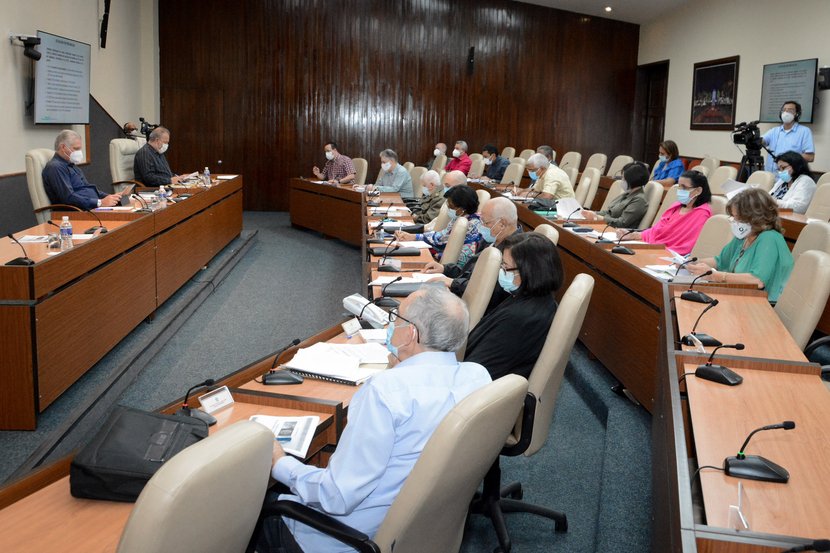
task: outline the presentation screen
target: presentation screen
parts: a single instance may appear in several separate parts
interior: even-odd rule
[[[35,63],[35,89],[34,120],[35,124],[89,124],[90,61],[91,49],[89,44],[44,32],[39,30],[36,35],[42,40],[38,48],[42,55],[41,59]]]
[[[815,92],[818,58],[803,60],[764,65],[760,114],[759,121],[767,123],[779,123],[781,107],[785,101],[794,100],[802,105],[801,123],[813,123],[813,101]]]

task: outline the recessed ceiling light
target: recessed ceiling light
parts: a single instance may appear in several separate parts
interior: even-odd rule
[[[611,6],[607,6],[604,8],[605,12],[610,12],[612,11],[612,7]]]

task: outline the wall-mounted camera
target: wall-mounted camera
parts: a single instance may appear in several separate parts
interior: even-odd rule
[[[37,61],[41,59],[42,54],[37,50],[34,47],[41,44],[41,40],[38,36],[19,34],[10,34],[10,41],[14,44],[17,40],[24,46],[24,55],[32,60]]]

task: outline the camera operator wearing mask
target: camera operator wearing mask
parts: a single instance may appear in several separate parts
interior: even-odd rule
[[[763,135],[763,143],[773,155],[768,155],[765,166],[765,170],[776,174],[778,170],[776,157],[787,151],[794,151],[802,155],[806,162],[813,162],[815,157],[815,151],[812,134],[810,129],[798,123],[802,111],[800,103],[793,101],[787,101],[782,106],[780,116],[783,125],[771,129]]]

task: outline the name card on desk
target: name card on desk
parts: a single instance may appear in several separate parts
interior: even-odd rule
[[[233,404],[234,400],[227,386],[223,386],[217,389],[198,397],[200,403],[202,408],[206,413],[211,414]]]

